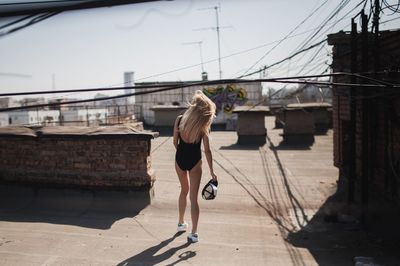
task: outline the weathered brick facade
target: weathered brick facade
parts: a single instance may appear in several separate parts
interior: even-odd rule
[[[37,130],[19,127],[0,130],[0,181],[7,182],[45,184],[50,184],[68,186],[112,188],[125,189],[138,189],[151,187],[155,178],[151,166],[151,158],[150,154],[151,140],[155,135],[149,133],[131,132],[127,130],[120,131],[116,128],[115,132],[104,132],[100,129],[91,128],[91,132],[82,132],[76,127],[72,130],[64,132],[62,126],[55,132],[47,132],[41,129]]]
[[[367,88],[357,87],[333,86],[333,116],[334,138],[334,163],[340,170],[342,181],[354,180],[355,199],[362,186],[361,179],[367,177],[369,195],[379,195],[398,200],[400,180],[400,91],[389,87],[381,88],[375,87]],[[382,31],[379,40],[380,46],[379,50],[380,56],[378,73],[364,75],[394,84],[400,84],[400,31]],[[328,36],[328,41],[333,47],[333,72],[351,72],[351,37],[349,33],[341,32]],[[362,66],[362,48],[364,44],[358,34],[356,60],[358,73],[367,68],[369,72],[373,72],[374,55],[373,37],[370,33],[368,37],[368,56],[367,65]],[[350,76],[342,75],[333,77],[333,83],[354,83],[379,84],[360,78],[354,79]],[[354,146],[355,152],[353,157],[351,150],[351,136],[354,131]],[[355,166],[355,175],[351,176],[350,166]],[[354,122],[351,114],[354,109]]]

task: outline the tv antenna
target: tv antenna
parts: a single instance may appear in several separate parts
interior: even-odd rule
[[[203,41],[198,41],[194,42],[185,42],[181,44],[186,45],[197,45],[199,46],[200,54],[201,65],[202,73],[204,72],[203,54],[202,53],[202,45]]]
[[[205,8],[201,8],[197,10],[209,10],[213,9],[215,10],[216,18],[216,27],[201,28],[195,29],[193,30],[195,31],[206,30],[213,29],[211,30],[216,30],[217,35],[218,49],[218,56],[219,74],[219,79],[222,79],[222,75],[221,58],[220,38],[220,29],[225,28],[231,28],[231,26],[224,26],[220,27],[219,24],[219,17],[218,13],[220,9],[220,7],[219,6],[215,6],[213,7]]]

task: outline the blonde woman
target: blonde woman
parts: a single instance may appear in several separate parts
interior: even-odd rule
[[[183,115],[177,117],[174,127],[173,136],[173,142],[176,149],[175,164],[175,168],[181,185],[181,189],[179,197],[179,214],[178,231],[186,231],[189,225],[184,221],[184,217],[187,201],[187,194],[190,193],[192,229],[188,237],[189,242],[198,242],[199,238],[197,232],[199,213],[198,195],[202,172],[201,145],[202,141],[210,173],[213,179],[218,179],[213,169],[212,154],[209,142],[209,134],[212,121],[215,116],[216,106],[208,97],[199,90],[196,91],[188,108]]]

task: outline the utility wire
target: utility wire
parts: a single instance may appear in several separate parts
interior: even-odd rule
[[[326,58],[319,57],[315,63],[308,64],[307,66],[309,69],[305,72],[302,73],[302,75],[308,75],[313,72],[312,71],[320,69],[324,66],[327,65],[328,60]],[[286,75],[284,74],[287,73],[287,70],[280,70],[282,71],[273,72],[278,76]],[[296,70],[301,68],[304,67],[304,64],[300,65],[294,65],[292,68],[292,70]],[[279,73],[280,75],[277,74]],[[323,56],[325,57],[325,55]]]
[[[312,33],[300,44],[294,49],[292,53],[294,53],[298,51],[300,51],[315,38],[318,33],[327,25],[330,20],[334,18],[343,7],[347,4],[349,0],[342,0],[337,7],[336,5],[335,9],[328,15],[328,17],[323,20],[316,29],[316,31]],[[304,53],[303,56],[299,59],[301,59],[304,57]]]
[[[109,7],[122,5],[135,4],[149,2],[158,1],[156,0],[97,0],[83,1],[73,0],[75,3],[68,5],[68,3],[73,1],[68,1],[60,2],[62,1],[55,2],[45,5],[44,6],[45,2],[41,3],[35,2],[28,3],[28,8],[24,7],[20,8],[19,9],[17,4],[15,9],[0,9],[0,17],[8,17],[21,15],[26,14],[36,14],[45,13],[60,12],[72,10],[78,10],[94,8],[105,7]],[[7,3],[8,6],[12,5],[12,3]],[[29,8],[30,3],[31,7]],[[56,4],[61,3],[63,4]]]
[[[359,84],[345,83],[323,82],[316,81],[294,80],[287,80],[290,79],[301,78],[305,78],[305,76],[301,77],[289,77],[270,79],[260,79],[248,80],[234,79],[214,81],[208,81],[200,82],[188,83],[182,86],[182,84],[170,86],[170,87],[144,91],[114,96],[104,97],[92,99],[87,99],[63,102],[58,102],[52,103],[31,105],[25,106],[4,108],[0,109],[0,112],[13,111],[27,109],[73,104],[108,100],[112,99],[123,98],[138,95],[142,95],[165,91],[174,90],[186,87],[206,85],[213,84],[224,84],[247,83],[272,82],[279,83],[313,84],[317,85],[336,86],[354,87],[363,88],[390,88],[399,89],[400,85],[388,83],[387,82],[374,79],[357,74],[348,73],[344,73],[336,73],[321,75],[314,75],[308,77],[315,77],[330,76],[345,75],[350,76],[355,75],[358,77],[363,78],[374,81],[381,84]]]
[[[284,41],[289,37],[290,37],[293,32],[294,32],[300,27],[311,17],[323,6],[327,3],[327,0],[325,0],[323,3],[314,10],[302,21],[292,30],[282,39],[273,47],[269,50],[259,59],[246,70],[239,78],[243,77],[256,65],[268,55],[277,47]]]
[[[53,91],[55,90],[39,91],[30,92],[10,93],[0,93],[0,97],[18,96],[27,95],[51,94],[67,93],[80,92],[78,93],[85,92],[106,91],[122,90],[129,89],[147,89],[165,87],[169,87],[172,85],[170,84],[156,84],[155,82],[155,85],[144,85],[124,87],[103,88],[99,88],[79,89],[63,90],[59,90]],[[178,83],[173,83],[171,84],[175,85]]]
[[[239,51],[235,53],[230,54],[226,56],[221,57],[221,59],[226,59],[231,57],[234,56],[246,53],[272,45],[281,42],[286,39],[290,39],[310,32],[319,28],[320,27],[316,27],[290,36],[289,37],[285,37],[278,40],[267,43],[251,48]],[[197,67],[201,65],[201,63],[197,63],[199,64],[195,64],[182,67],[168,71],[155,74],[136,79],[138,81],[147,79],[161,76],[179,71]],[[203,64],[206,64],[215,62],[219,59],[213,59],[203,62]],[[117,86],[127,84],[123,82],[124,83],[119,83],[111,85],[109,86]],[[339,20],[343,20],[349,17],[343,17]],[[326,25],[330,25],[335,23],[329,23]],[[243,70],[239,71],[237,72],[242,72]]]
[[[308,50],[309,49],[304,49],[305,45],[309,43],[311,41],[310,40],[314,39],[319,32],[326,26],[329,25],[334,24],[336,23],[327,23],[336,16],[340,10],[341,10],[347,5],[349,0],[343,0],[327,18],[317,27],[315,32],[312,34],[300,45],[293,51],[298,51],[293,53],[301,52],[301,53]],[[364,0],[360,2],[353,8],[338,20],[339,21],[343,21],[346,17],[366,0]],[[258,73],[267,69],[271,67],[271,65],[267,66],[265,66],[259,70],[253,72],[248,75],[240,76],[243,77],[250,76],[250,75]],[[282,63],[287,61],[291,59],[291,57],[286,58],[286,59],[278,63]],[[324,34],[330,29],[323,31],[323,35]],[[272,64],[275,65],[277,64]]]
[[[349,3],[349,0],[343,0],[335,9],[319,26],[316,31],[303,41],[303,43],[298,46],[299,47],[294,50],[297,51],[302,49],[312,41],[321,37],[321,35],[326,35],[326,34],[337,22],[332,24],[330,28],[319,34],[328,24],[333,18],[337,16],[340,11]],[[355,9],[357,7],[355,7],[342,17],[339,21],[342,21],[344,17],[345,17]],[[357,6],[361,4],[363,2],[360,2]]]
[[[264,71],[269,68],[276,65],[281,64],[281,63],[291,59],[296,56],[304,52],[319,46],[320,45],[324,43],[327,39],[325,39],[321,41],[308,47],[293,54],[288,57],[285,58],[268,66],[263,66],[265,67],[261,69],[250,73],[243,76],[240,78],[250,76],[260,72]]]
[[[44,4],[58,3],[62,3],[79,2],[90,2],[94,0],[50,0],[48,1],[39,1],[21,2],[16,2],[4,3],[0,3],[0,6],[10,6],[27,5]]]
[[[194,82],[172,82],[169,84],[162,84],[144,85],[124,87],[112,88],[100,88],[82,89],[68,90],[46,91],[23,92],[17,93],[1,93],[0,97],[20,96],[25,95],[55,94],[60,93],[83,92],[104,91],[108,91],[130,89],[144,89],[165,88],[169,88],[173,87],[180,88],[195,86],[208,85],[212,85],[232,83],[240,83],[253,82],[253,80],[235,79],[227,79],[223,80],[208,81]],[[342,76],[352,76],[372,82],[389,86],[393,86],[397,84],[395,84],[380,80],[369,77],[364,75],[352,73],[342,72],[335,72],[337,73],[314,75],[289,76],[266,79],[264,80],[268,81],[283,80],[302,79],[317,78],[323,77]]]
[[[348,18],[349,14],[350,14],[364,2],[364,5],[367,1],[368,0],[364,0],[360,2],[345,14],[339,19],[337,20],[338,22],[342,21],[347,18]],[[330,30],[335,23],[326,23],[330,20],[326,19],[325,24],[324,22],[319,25],[320,26],[315,29],[319,30],[324,27],[329,25],[333,25],[330,28],[320,33],[318,37],[319,37],[322,35],[326,35]],[[332,12],[329,16],[329,18],[332,18],[337,15],[337,12],[341,10],[337,9],[341,7],[339,6],[335,9],[336,12]],[[309,37],[307,41],[304,41],[302,46],[300,47],[304,47],[304,43],[305,44],[309,43],[309,40],[313,38],[312,36],[315,36],[315,32],[311,37]],[[342,30],[350,25],[351,24],[347,24]],[[299,59],[300,61],[304,56],[304,55]],[[296,75],[300,74],[300,72],[299,71]],[[346,4],[344,3],[346,2],[342,1],[343,4]],[[294,49],[297,50],[298,52],[298,49]]]
[[[331,14],[329,14],[327,18],[323,20],[319,26],[318,26],[317,30],[313,33],[300,44],[295,50],[300,50],[302,49],[312,41],[317,35],[326,25],[329,21],[335,17],[341,9],[345,7],[350,0],[342,0],[337,7],[333,10]],[[364,1],[366,0],[362,0]]]
[[[400,13],[399,8],[400,10],[400,1],[398,1],[396,5],[391,5],[386,1],[388,0],[382,0],[383,5],[384,3],[385,8],[381,8],[381,11],[386,8],[392,11],[393,13],[389,15],[392,15],[396,13]],[[392,8],[395,6],[396,6],[396,8]]]
[[[23,17],[9,23],[3,24],[5,25],[0,26],[0,30],[13,25],[21,22],[25,20],[33,17],[37,15],[29,15],[24,17]]]
[[[238,52],[221,57],[221,59],[225,59],[238,55],[246,53],[265,47],[281,42],[282,40],[289,39],[308,33],[319,28],[320,27],[316,27],[291,36],[267,43],[251,48],[239,51]],[[168,71],[155,74],[136,79],[138,81],[145,80],[151,78],[157,77],[172,73],[177,72],[188,69],[197,67],[201,65],[201,63],[197,63],[199,64],[195,64],[182,67]],[[203,64],[206,64],[215,62],[219,59],[213,59],[203,62]],[[111,85],[109,85],[110,87],[123,85],[127,83],[125,82],[121,83],[119,83]],[[342,17],[339,21],[343,20],[350,17]],[[326,25],[330,25],[335,23],[330,23]],[[239,73],[243,71],[244,70],[240,70]]]
[[[316,32],[315,32],[308,37],[303,43],[303,44],[298,47],[298,49],[302,49],[314,39],[321,37],[321,35],[325,36],[327,32],[329,32],[336,23],[337,25],[337,21],[340,21],[339,22],[343,20],[364,2],[368,1],[367,0],[363,0],[361,1],[354,7],[349,11],[333,24],[330,28],[325,30],[326,31],[321,32],[328,24],[328,22],[338,15],[338,14],[349,2],[349,0],[343,0],[337,7],[319,26]]]
[[[38,15],[25,24],[9,30],[5,32],[0,33],[0,37],[3,37],[14,32],[18,31],[35,24],[40,22],[51,17],[60,13],[61,12],[54,12],[50,13],[47,13]],[[26,19],[25,17],[24,21]]]
[[[283,38],[278,40],[263,44],[247,49],[243,50],[224,56],[221,57],[221,59],[225,59],[238,55],[246,53],[272,45],[279,42],[285,38]],[[155,74],[140,78],[136,79],[136,81],[139,81],[164,75],[188,69],[197,67],[201,65],[201,63],[197,63],[199,64],[195,64],[182,67],[168,71]],[[289,37],[287,39],[296,37],[310,32],[311,31],[315,30],[317,28],[313,28],[308,30]],[[202,63],[204,64],[212,63],[218,61],[218,59],[212,59],[204,62]],[[127,83],[128,82],[123,82],[116,84],[110,85],[110,87],[115,86],[123,85]],[[243,71],[238,71],[241,72]]]
[[[380,24],[386,23],[389,22],[400,19],[400,17],[395,17],[397,18],[393,18],[385,21],[380,22]]]
[[[309,66],[310,62],[313,62],[318,55],[322,50],[323,49],[325,44],[323,45],[320,46],[320,47],[314,54],[306,63],[297,73],[296,75],[300,75],[304,69],[305,69]]]
[[[100,98],[94,99],[88,99],[55,103],[40,104],[34,105],[15,107],[5,108],[1,108],[0,112],[14,111],[27,109],[38,108],[53,106],[67,105],[71,104],[91,102],[101,101],[119,98],[123,98],[132,96],[139,95],[149,94],[162,91],[166,91],[178,89],[182,86],[177,87],[171,87],[157,90],[140,92]],[[258,79],[254,80],[250,80],[240,81],[240,80],[232,82],[233,81],[227,82],[231,84],[234,83],[240,83],[244,82],[248,83],[261,82],[285,83],[300,84],[309,84],[331,86],[342,86],[346,87],[367,88],[387,88],[400,89],[400,85],[389,86],[387,85],[364,84],[344,83],[325,82],[313,81],[303,81],[305,80],[297,81],[284,80],[264,79]],[[222,79],[219,84],[223,84],[224,82]]]

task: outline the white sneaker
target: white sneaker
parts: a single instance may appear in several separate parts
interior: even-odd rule
[[[181,224],[179,223],[178,222],[177,231],[179,232],[183,232],[187,230],[188,226],[189,225],[185,222]]]
[[[199,241],[199,238],[197,233],[190,233],[187,238],[189,242],[195,243]]]

